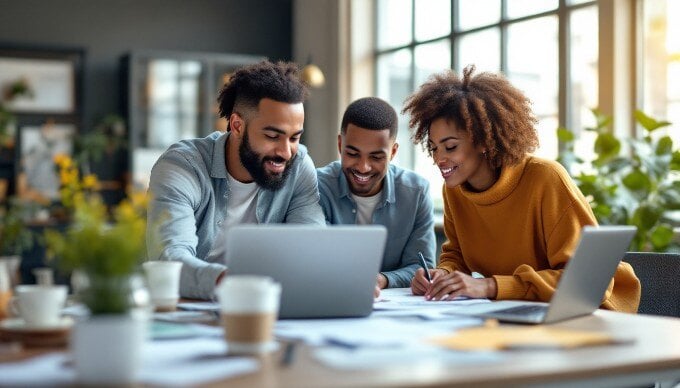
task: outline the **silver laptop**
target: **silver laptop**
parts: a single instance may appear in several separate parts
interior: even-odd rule
[[[501,321],[533,324],[554,322],[590,314],[600,306],[602,299],[619,263],[625,254],[636,231],[635,226],[585,226],[582,231],[579,243],[573,255],[566,265],[550,303],[546,303],[519,301],[501,301],[479,307],[485,310],[487,306],[492,309],[472,314],[488,318],[495,318]]]
[[[282,285],[282,291],[279,318],[361,317],[371,314],[376,276],[380,269],[387,236],[386,228],[378,225],[336,225],[324,227],[286,224],[262,224],[258,225],[241,225],[233,227],[226,233],[226,255],[225,260],[229,274],[253,274],[270,276]]]

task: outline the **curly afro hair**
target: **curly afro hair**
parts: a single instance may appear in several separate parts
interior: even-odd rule
[[[397,134],[398,124],[398,118],[395,110],[388,102],[376,97],[366,97],[353,101],[347,108],[344,113],[341,124],[341,133],[345,134],[350,123],[362,128],[374,130],[380,130],[389,129],[390,139],[395,139]]]
[[[294,63],[288,62],[278,62],[274,63],[265,60],[258,63],[240,68],[234,72],[219,93],[217,100],[219,104],[219,116],[227,118],[236,110],[256,110],[261,99],[268,98],[280,102],[293,104],[304,102],[308,95],[308,87],[300,79],[298,66]],[[245,115],[247,112],[238,112]]]
[[[499,167],[519,163],[527,153],[533,152],[538,145],[538,138],[535,126],[537,121],[530,107],[531,102],[520,90],[511,85],[509,81],[501,76],[486,72],[473,75],[475,68],[473,64],[463,70],[462,78],[450,70],[432,75],[417,91],[406,99],[402,113],[410,115],[409,126],[413,132],[412,136],[413,142],[427,148],[430,124],[435,120],[441,118],[452,121],[460,130],[470,133],[474,145],[484,147],[487,151],[487,157],[493,167]]]

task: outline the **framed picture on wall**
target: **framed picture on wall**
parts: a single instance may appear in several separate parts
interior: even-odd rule
[[[70,60],[58,59],[37,59],[0,57],[0,86],[4,96],[12,95],[12,89],[25,88],[26,92],[18,95],[6,102],[7,108],[16,113],[26,112],[55,113],[70,114],[75,112],[75,72],[73,64]]]
[[[78,113],[80,75],[83,61],[83,52],[77,49],[59,50],[52,49],[4,48],[0,47],[0,100],[9,111],[18,114],[57,114],[70,115]]]
[[[71,156],[73,152],[73,140],[76,133],[76,126],[72,124],[48,122],[42,125],[20,127],[20,153],[19,157],[20,163],[19,175],[22,179],[21,188],[23,192],[33,198],[38,197],[51,200],[59,199],[60,178],[55,163],[55,157],[60,154]]]
[[[0,149],[5,151],[0,161],[0,177],[9,180],[8,195],[21,195],[22,189],[19,185],[26,182],[26,173],[21,165],[25,158],[27,144],[30,145],[35,130],[30,128],[38,128],[49,122],[57,123],[57,128],[68,126],[70,132],[79,132],[82,127],[83,76],[85,64],[85,49],[78,47],[48,46],[30,46],[7,44],[0,44],[0,127],[0,134],[4,136],[4,146],[0,144]],[[54,184],[45,182],[45,186],[50,188]],[[25,141],[22,149],[22,136]],[[64,132],[58,129],[57,133]]]

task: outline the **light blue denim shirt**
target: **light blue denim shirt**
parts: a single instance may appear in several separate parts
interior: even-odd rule
[[[388,287],[410,287],[411,280],[416,270],[420,267],[418,263],[418,252],[422,252],[429,266],[434,267],[436,248],[434,225],[433,205],[429,192],[429,182],[414,172],[402,169],[391,164],[385,177],[381,199],[373,213],[373,224],[384,225],[389,231],[381,271],[388,280]],[[349,186],[339,161],[335,161],[317,170],[319,190],[321,198],[320,202],[325,214],[326,220],[329,224],[356,224],[357,207],[355,201],[351,198]]]
[[[149,190],[152,198],[149,205],[147,234],[148,256],[150,260],[178,260],[183,262],[180,284],[180,293],[182,297],[212,299],[217,277],[225,268],[223,254],[215,254],[214,246],[226,216],[229,191],[225,161],[226,143],[229,133],[215,132],[204,138],[184,140],[173,145],[161,156],[152,169]],[[326,225],[320,204],[314,165],[304,146],[300,145],[289,175],[283,187],[276,191],[261,189],[257,197],[256,214],[258,223],[300,223]]]

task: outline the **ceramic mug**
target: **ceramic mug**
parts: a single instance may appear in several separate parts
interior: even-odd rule
[[[15,289],[14,295],[10,302],[12,312],[22,318],[28,327],[49,327],[58,325],[60,322],[62,309],[66,301],[68,290],[67,286],[63,285],[41,286],[43,285],[18,285]]]

